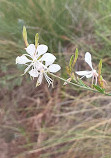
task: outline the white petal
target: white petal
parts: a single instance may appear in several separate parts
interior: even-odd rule
[[[43,44],[40,45],[37,47],[38,57],[42,55],[47,52],[48,48],[46,45],[41,45]]]
[[[20,56],[19,58],[19,55],[16,59],[16,64],[25,64],[29,62],[31,62],[31,60],[30,60],[24,55]]]
[[[38,71],[34,69],[31,70],[27,73],[31,74],[29,75],[33,77],[38,77]]]
[[[61,69],[61,67],[57,64],[53,64],[49,66],[49,71],[53,73],[55,73]]]
[[[89,73],[91,74],[86,75],[86,78],[91,78],[93,75],[93,73]]]
[[[29,66],[28,64],[28,67],[24,70],[24,74],[29,70],[32,65],[32,62]]]
[[[43,69],[43,64],[41,63],[35,63],[35,65],[34,65],[37,71],[42,71]]]
[[[34,44],[30,44],[27,48],[25,48],[27,53],[31,55],[32,57],[34,55],[36,48],[35,50],[35,45]]]
[[[40,72],[37,82],[36,86],[40,85],[42,82],[43,76],[43,72]]]
[[[91,58],[91,54],[88,52],[86,52],[85,57],[85,63],[86,61],[91,68],[92,69],[93,69],[92,64]]]
[[[47,54],[44,54],[40,60],[43,61],[45,61],[45,65],[48,66],[52,64],[56,59],[56,58],[53,54],[49,53],[45,53]]]
[[[91,71],[76,71],[75,73],[81,76],[84,76],[89,75],[93,72]]]

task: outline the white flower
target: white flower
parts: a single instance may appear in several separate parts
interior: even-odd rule
[[[51,84],[53,87],[53,81],[47,74],[48,72],[53,73],[59,72],[58,71],[62,68],[57,64],[52,64],[52,61],[50,65],[46,66],[47,65],[47,61],[45,66],[44,64],[41,70],[37,81],[37,85],[40,85],[42,81],[43,77],[43,74],[48,84],[48,88]]]
[[[29,72],[27,73],[29,73],[31,77],[36,78],[34,77],[38,77],[37,84],[38,85],[40,85],[42,81],[43,77],[44,74],[46,80],[47,80],[49,87],[51,83],[53,86],[53,81],[50,77],[49,78],[47,74],[48,72],[55,73],[61,69],[61,67],[57,64],[53,64],[56,59],[56,58],[53,54],[49,53],[46,53],[48,49],[49,48],[45,45],[38,45],[37,49],[36,49],[34,44],[31,44],[26,48],[25,49],[27,53],[28,54],[23,54],[23,55],[19,57],[19,55],[16,59],[16,64],[22,64],[27,65],[27,67],[24,71],[24,75],[28,70]],[[28,57],[30,58],[27,58]]]
[[[32,69],[36,69],[36,66],[37,68],[39,64],[40,66],[39,61],[40,56],[46,53],[47,55],[46,51],[47,53],[48,47],[45,45],[40,45],[36,48],[38,49],[36,49],[34,44],[31,44],[26,48],[25,49],[27,53],[28,54],[23,54],[23,55],[19,57],[19,55],[16,59],[16,64],[23,64],[28,66],[24,71],[24,75],[32,66]],[[29,58],[30,59],[27,58],[28,56]]]
[[[98,74],[94,68],[93,70],[91,58],[91,54],[88,52],[86,52],[85,57],[85,63],[86,61],[89,66],[90,66],[91,70],[92,71],[76,71],[76,74],[80,75],[80,77],[81,75],[83,79],[83,77],[90,78],[92,77],[92,85],[95,77],[95,84],[97,84],[97,80]]]

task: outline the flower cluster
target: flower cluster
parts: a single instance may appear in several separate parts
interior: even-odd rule
[[[50,73],[55,73],[61,69],[61,67],[57,64],[53,64],[56,59],[56,58],[53,54],[49,53],[47,53],[48,48],[47,46],[42,44],[37,46],[37,49],[34,44],[31,44],[26,48],[25,49],[27,53],[22,55],[23,56],[18,56],[16,59],[16,64],[23,64],[27,66],[27,67],[24,71],[24,75],[27,71],[34,80],[34,78],[38,78],[37,81],[37,86],[41,84],[43,77],[43,75],[48,83],[48,86],[52,85],[53,87],[53,80],[47,75],[48,71]]]

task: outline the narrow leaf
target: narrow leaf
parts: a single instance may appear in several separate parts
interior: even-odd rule
[[[83,87],[87,87],[87,86],[79,77],[78,80],[79,84],[83,86]]]
[[[100,86],[100,87],[105,88],[106,82],[103,78],[101,74],[102,72],[102,59],[101,59],[98,66],[98,82]]]
[[[104,93],[105,91],[106,90],[102,88],[98,85],[94,85],[93,83],[93,87],[99,91],[99,92]]]
[[[98,74],[101,75],[102,67],[102,59],[101,59],[98,66]]]
[[[78,58],[78,49],[76,48],[75,52],[75,56],[74,61],[72,65],[73,68]]]
[[[71,79],[74,80],[76,80],[74,73],[74,71],[71,75]]]
[[[27,27],[23,26],[23,37],[26,47],[29,45],[27,39],[27,33],[26,28]]]
[[[68,75],[70,75],[71,74],[69,66],[66,66],[66,70]]]
[[[37,49],[39,39],[39,35],[38,32],[35,36],[35,46]]]
[[[74,55],[72,55],[69,62],[69,68],[71,72],[72,70],[72,66],[74,58]]]

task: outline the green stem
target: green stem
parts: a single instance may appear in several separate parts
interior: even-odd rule
[[[55,75],[51,73],[49,73],[50,75],[63,81],[68,83],[69,84],[73,85],[77,87],[87,89],[85,90],[90,90],[95,92],[99,92],[98,91],[93,89],[89,87],[84,87],[78,84],[71,82],[67,81],[67,80]]]
[[[89,87],[85,87],[75,83],[67,81],[67,80],[56,75],[49,72],[50,75],[63,81],[67,83],[75,86],[83,89],[95,92],[103,94],[110,96],[111,96],[111,94],[106,93],[102,93],[96,90]]]

